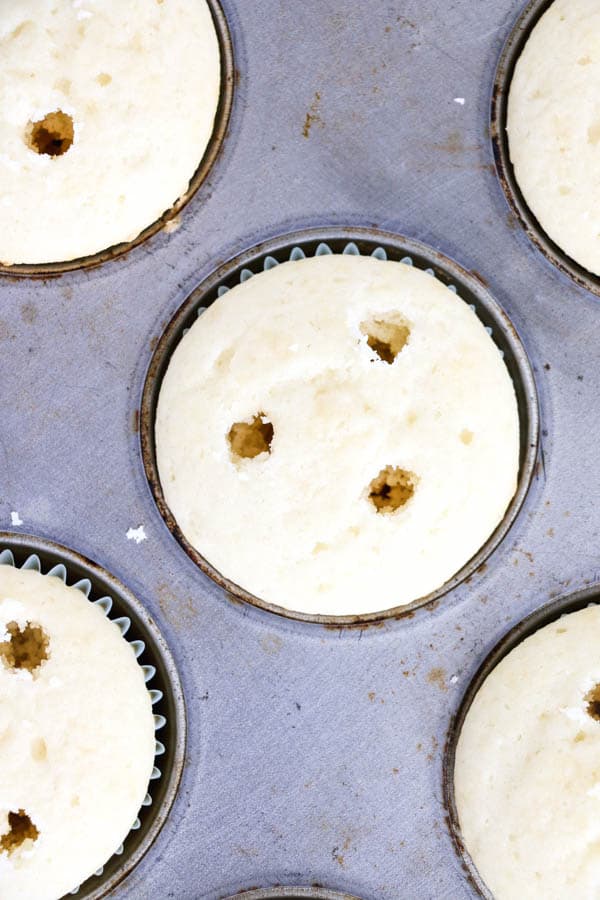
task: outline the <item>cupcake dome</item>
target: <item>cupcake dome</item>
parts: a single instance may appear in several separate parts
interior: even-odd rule
[[[210,140],[219,97],[220,67],[218,40],[206,0],[130,0],[81,0],[77,3],[21,0],[2,4],[0,12],[0,40],[2,47],[0,90],[0,222],[0,260],[3,264],[60,262],[90,255],[122,242],[131,241],[152,224],[184,194]]]
[[[435,278],[401,263],[348,255],[328,255],[283,263],[232,288],[205,311],[176,348],[160,389],[155,428],[158,469],[164,496],[186,539],[225,577],[268,603],[309,614],[348,615],[373,612],[412,602],[441,586],[478,551],[502,518],[516,488],[519,460],[519,422],[514,388],[499,351],[470,307]]]
[[[0,882],[5,900],[55,900],[75,888],[107,861],[130,831],[145,796],[152,771],[155,749],[154,724],[151,700],[133,650],[115,624],[77,588],[67,586],[58,578],[0,565],[0,754]]]

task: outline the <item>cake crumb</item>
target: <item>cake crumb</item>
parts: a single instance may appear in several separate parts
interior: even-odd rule
[[[465,98],[461,97],[456,97],[455,99],[454,97],[454,102],[462,106],[466,105],[465,104]]]
[[[126,535],[127,540],[133,540],[137,544],[139,544],[147,539],[147,535],[145,532],[144,526],[141,525],[137,528],[130,527],[127,532]]]
[[[11,511],[10,515],[11,517],[11,526],[16,527],[23,525],[23,521],[17,511]]]

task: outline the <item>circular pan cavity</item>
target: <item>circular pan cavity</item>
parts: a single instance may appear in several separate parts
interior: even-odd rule
[[[123,256],[159,232],[182,211],[203,183],[220,153],[228,130],[233,101],[235,78],[235,69],[232,40],[227,21],[219,0],[206,0],[210,10],[218,40],[221,63],[221,82],[219,100],[211,137],[198,167],[192,176],[187,191],[165,212],[131,241],[114,245],[91,255],[62,262],[29,264],[0,265],[0,275],[9,275],[15,277],[45,278],[54,277],[76,270],[91,269]]]
[[[493,900],[493,896],[481,878],[467,849],[461,831],[454,789],[454,773],[456,750],[463,725],[474,699],[486,680],[499,663],[521,643],[536,632],[567,614],[576,612],[589,606],[600,603],[600,584],[596,585],[554,600],[535,611],[511,628],[490,652],[479,667],[465,693],[458,709],[451,721],[447,736],[443,764],[443,788],[444,800],[447,812],[447,821],[455,848],[458,854],[468,881],[485,900]]]
[[[252,889],[229,898],[229,900],[305,900],[305,898],[312,898],[312,900],[359,900],[359,898],[353,895],[328,890],[317,886],[309,887],[284,887],[280,886],[272,889]]]
[[[516,518],[525,498],[533,475],[538,449],[539,416],[536,388],[530,365],[521,341],[509,319],[478,278],[439,252],[416,241],[387,232],[355,227],[327,227],[298,232],[271,239],[243,253],[221,266],[197,287],[170,321],[155,350],[145,379],[140,414],[140,434],[143,465],[158,508],[170,531],[195,563],[233,598],[288,618],[322,624],[328,627],[351,626],[363,627],[370,623],[411,615],[414,609],[438,600],[476,572],[502,540]],[[406,605],[363,615],[329,616],[296,612],[261,600],[223,576],[186,540],[166,502],[161,488],[155,453],[154,424],[159,393],[171,356],[186,330],[190,328],[200,311],[209,306],[220,294],[254,274],[270,268],[278,262],[331,252],[370,255],[413,265],[436,277],[471,305],[501,351],[514,384],[518,402],[520,429],[520,469],[517,489],[501,523],[479,551],[455,576],[434,592]]]
[[[153,704],[157,736],[157,752],[155,763],[161,774],[151,780],[146,799],[138,814],[139,825],[131,830],[124,841],[122,852],[114,854],[97,873],[68,895],[85,900],[98,900],[105,897],[124,880],[149,849],[161,830],[176,796],[182,772],[185,750],[186,724],[183,694],[176,667],[166,643],[141,603],[114,577],[95,563],[74,551],[45,539],[0,531],[0,555],[9,550],[16,567],[36,568],[45,574],[57,566],[66,569],[66,581],[69,585],[84,579],[90,582],[89,600],[93,601],[107,597],[112,600],[110,619],[125,617],[132,623],[126,633],[126,640],[140,650],[138,661],[140,665],[153,667],[157,671],[148,681],[149,690],[156,691],[157,700]]]
[[[510,157],[507,126],[508,99],[515,67],[534,28],[554,0],[530,0],[516,22],[503,48],[496,71],[491,102],[491,135],[497,174],[509,204],[529,238],[552,264],[579,284],[595,294],[600,295],[600,279],[566,254],[546,233],[529,207],[518,184]]]

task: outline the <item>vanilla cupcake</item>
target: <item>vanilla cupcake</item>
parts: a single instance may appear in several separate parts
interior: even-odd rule
[[[600,607],[594,606],[559,618],[523,641],[504,658],[485,680],[467,713],[458,742],[455,760],[455,800],[465,846],[496,900],[560,900],[597,897],[600,880],[600,857],[598,853],[598,823],[600,819],[600,634]]]
[[[569,256],[592,273],[600,274],[600,111],[597,100],[600,84],[600,7],[596,0],[555,0],[533,29],[516,65],[510,88],[507,121],[510,155],[516,179],[527,204],[548,236]]]
[[[481,548],[503,517],[516,488],[519,466],[519,418],[514,388],[500,352],[471,308],[437,279],[408,265],[359,256],[327,255],[280,264],[239,284],[215,301],[192,326],[173,354],[159,394],[155,432],[158,469],[164,497],[186,539],[221,575],[266,602],[298,612],[333,616],[369,613],[409,603],[441,587]]]
[[[59,578],[0,564],[0,812],[0,881],[3,900],[57,900],[87,879],[111,857],[130,831],[147,791],[155,753],[154,721],[151,699],[133,649],[99,605],[90,602],[82,591],[65,585]]]
[[[206,0],[75,0],[46,0],[8,0],[0,7],[0,136],[0,262],[6,264],[59,262],[94,254],[118,243],[132,241],[184,195],[210,141],[219,96],[220,66],[218,39]]]

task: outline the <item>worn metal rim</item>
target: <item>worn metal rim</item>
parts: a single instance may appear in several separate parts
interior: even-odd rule
[[[457,745],[464,722],[476,695],[490,674],[503,659],[522,642],[537,631],[566,614],[578,611],[592,604],[600,603],[600,583],[554,600],[531,613],[509,630],[488,654],[476,672],[462,699],[458,710],[452,718],[447,736],[443,764],[443,791],[447,814],[447,820],[454,845],[460,859],[467,878],[471,884],[485,900],[493,900],[493,896],[483,881],[465,845],[461,831],[454,789],[454,770]]]
[[[539,415],[535,381],[525,350],[517,333],[505,312],[492,297],[480,279],[441,253],[415,240],[375,229],[352,227],[325,227],[291,233],[268,240],[244,252],[221,266],[200,283],[176,313],[159,340],[145,377],[140,414],[140,434],[142,459],[148,481],[158,508],[169,530],[200,569],[237,601],[242,601],[287,618],[324,625],[329,628],[344,626],[363,627],[389,619],[412,616],[417,608],[436,602],[476,572],[501,542],[518,515],[532,480],[538,451]],[[216,298],[219,286],[238,284],[241,270],[261,271],[266,256],[287,260],[293,247],[299,247],[312,256],[320,243],[326,243],[336,252],[341,252],[349,242],[355,243],[361,253],[372,253],[378,246],[385,249],[389,259],[399,260],[408,255],[417,267],[432,270],[443,283],[456,285],[463,300],[475,306],[477,315],[485,326],[492,328],[493,338],[504,354],[504,359],[515,386],[519,408],[521,448],[519,481],[516,492],[500,524],[475,556],[452,578],[437,590],[409,604],[362,615],[331,616],[296,612],[262,600],[223,576],[186,540],[163,496],[156,461],[154,438],[154,421],[160,386],[171,356],[183,333],[196,319],[198,307],[210,305]]]
[[[70,576],[74,574],[78,578],[88,578],[92,584],[91,597],[96,599],[107,594],[113,599],[113,609],[130,618],[132,623],[128,636],[139,637],[147,645],[143,656],[157,668],[156,683],[163,692],[163,697],[153,709],[166,717],[165,754],[160,757],[162,777],[148,788],[153,802],[138,813],[141,823],[139,830],[130,832],[124,842],[124,853],[119,856],[114,855],[106,862],[102,876],[92,876],[80,886],[76,896],[82,900],[101,900],[122,882],[148,851],[162,829],[175,799],[183,770],[186,736],[186,719],[182,688],[175,664],[167,644],[141,602],[116,578],[96,563],[75,551],[43,538],[0,531],[0,549],[10,549],[20,566],[32,553],[40,557],[43,572],[60,563],[64,564]]]
[[[206,0],[210,10],[218,39],[221,63],[221,80],[219,100],[212,133],[201,161],[190,181],[187,191],[165,212],[131,241],[117,244],[91,255],[62,262],[47,263],[4,265],[0,264],[0,275],[6,275],[15,277],[44,278],[56,277],[71,271],[95,268],[109,261],[122,257],[157,233],[180,213],[196,193],[208,175],[213,165],[220,154],[228,129],[233,103],[235,76],[235,67],[232,40],[227,21],[219,0]]]
[[[530,0],[516,22],[503,48],[495,75],[491,106],[491,135],[497,174],[509,205],[529,238],[551,263],[581,286],[600,296],[600,279],[566,254],[546,233],[529,207],[519,187],[510,157],[507,129],[507,114],[509,93],[515,66],[533,29],[552,4],[554,0]]]
[[[312,898],[312,900],[360,900],[354,895],[333,891],[318,887],[285,887],[281,886],[270,889],[251,889],[247,891],[239,893],[227,900],[303,900],[303,898]]]

